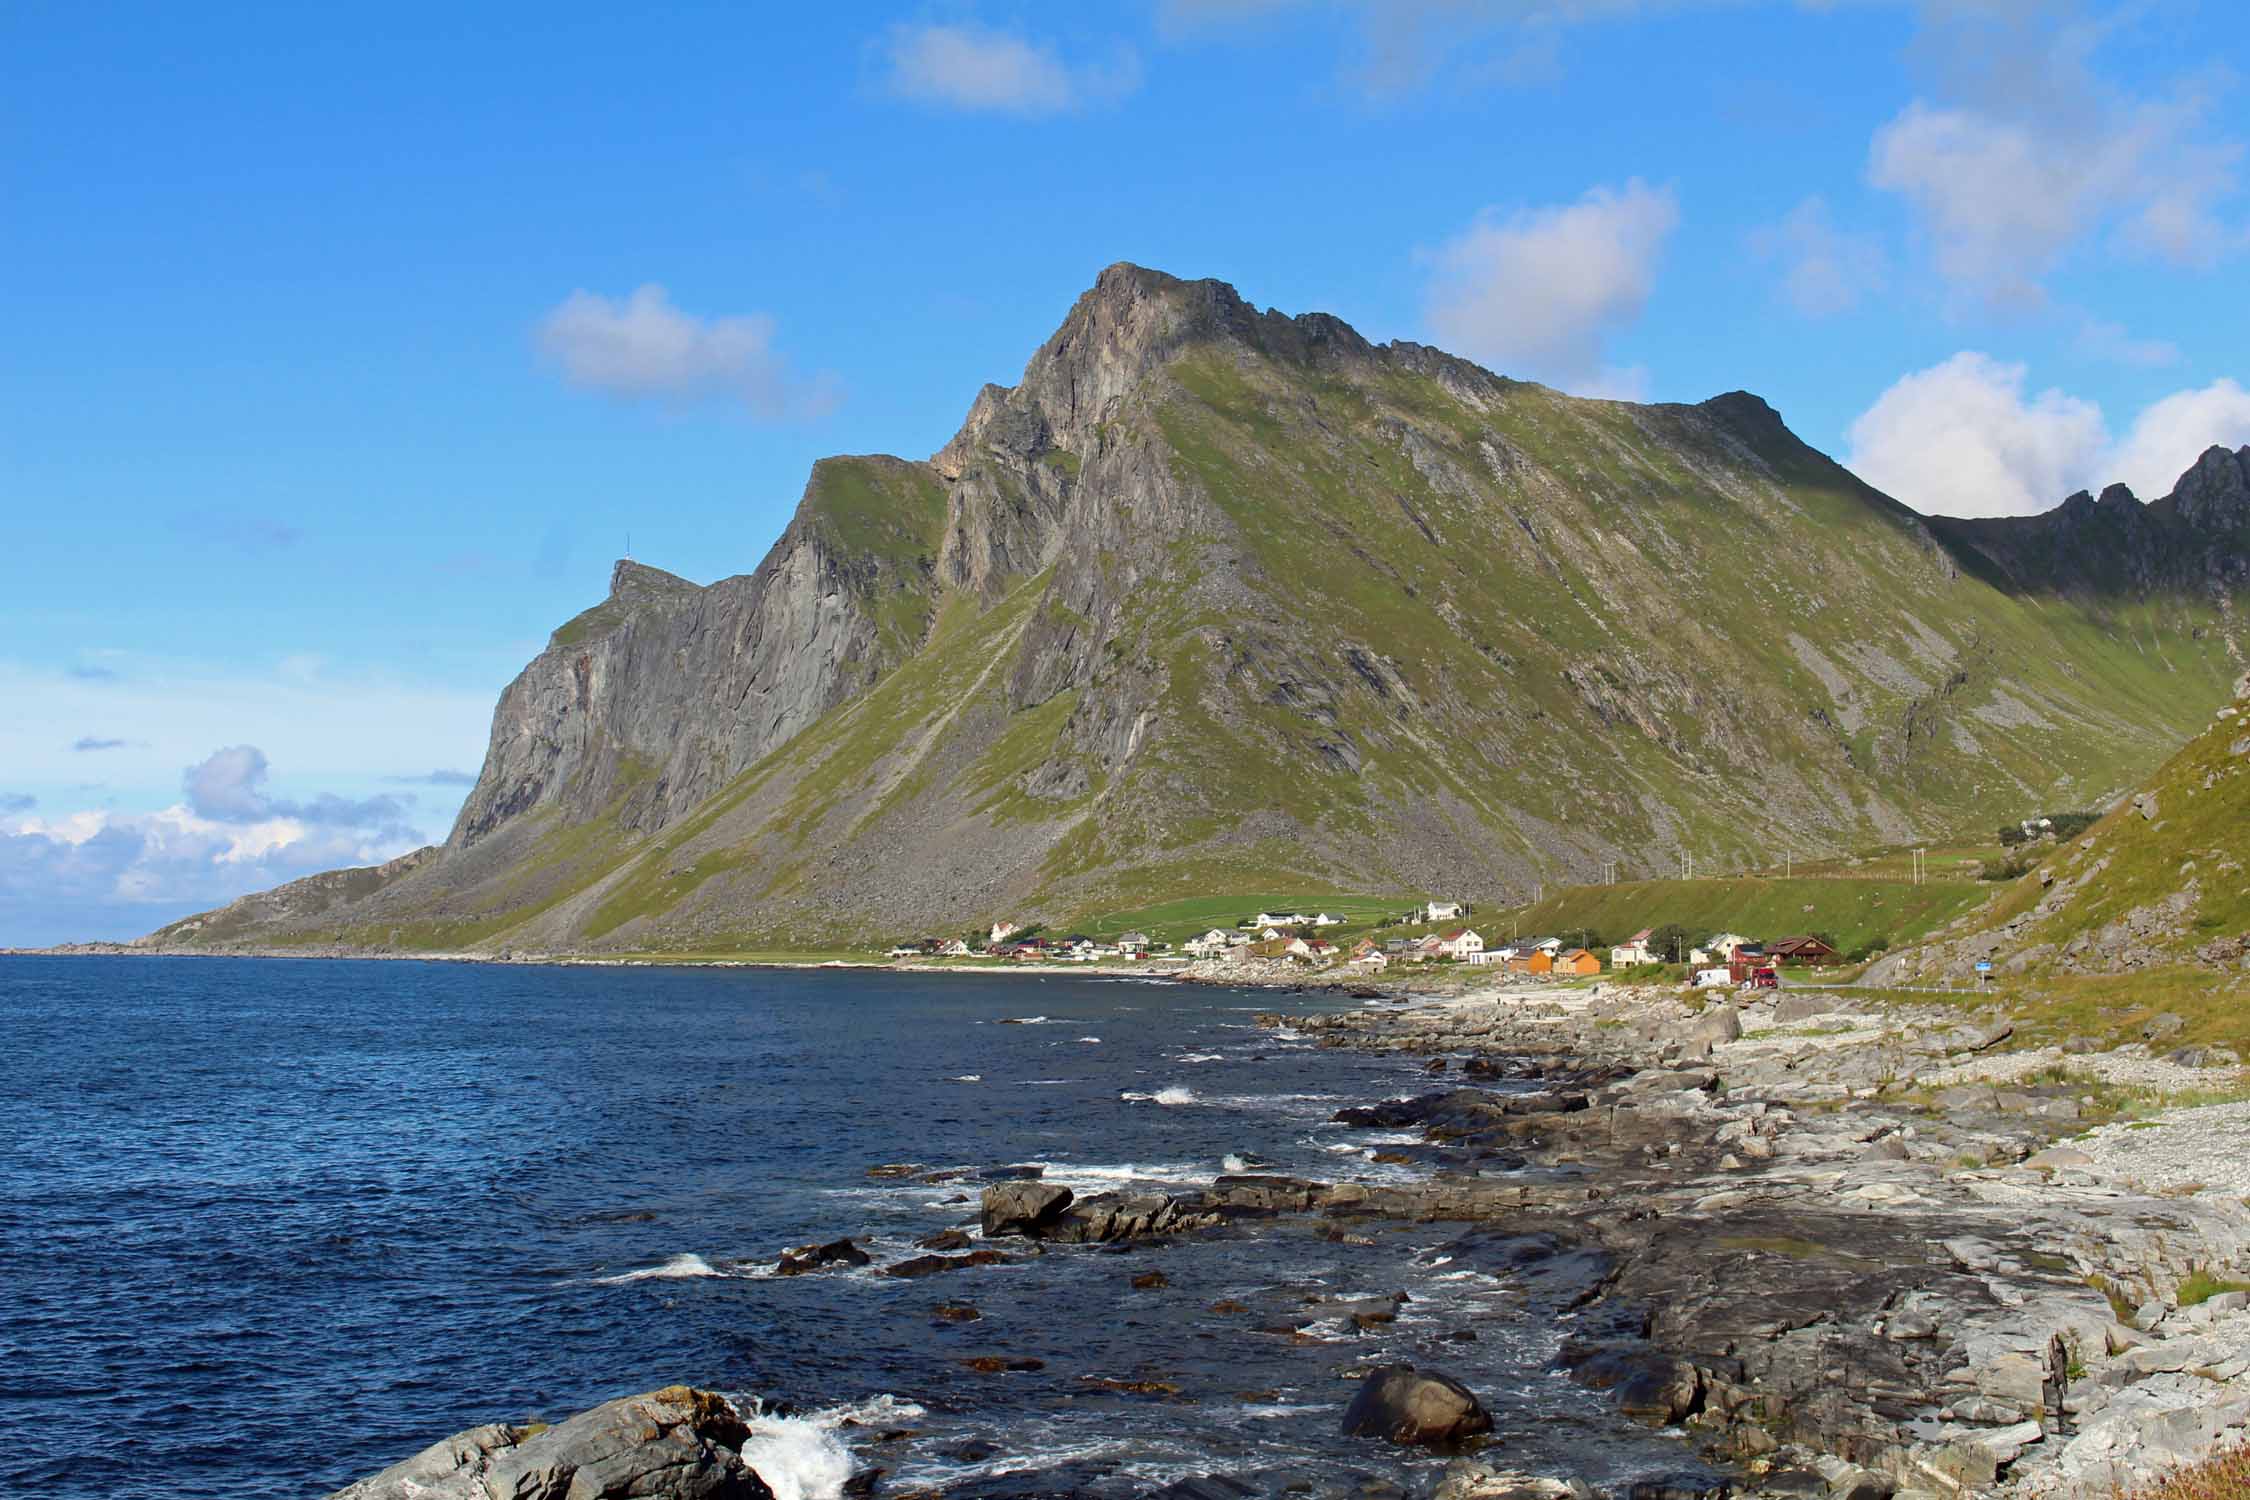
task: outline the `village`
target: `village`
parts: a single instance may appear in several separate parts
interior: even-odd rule
[[[1467,902],[1432,901],[1374,922],[1374,929],[1347,943],[1329,935],[1354,924],[1335,912],[1257,911],[1228,928],[1212,927],[1175,944],[1132,929],[1104,939],[1081,934],[1053,937],[1037,927],[998,920],[984,934],[900,944],[887,953],[895,961],[963,959],[1022,964],[1270,965],[1279,963],[1372,978],[1398,965],[1460,965],[1538,979],[1563,980],[1617,972],[1685,966],[1685,981],[1699,988],[1775,988],[1782,966],[1828,967],[1845,961],[1835,945],[1819,934],[1802,934],[1766,941],[1727,931],[1693,942],[1680,927],[1644,928],[1602,951],[1562,936],[1516,937],[1493,943],[1475,929]],[[1393,928],[1430,928],[1412,935],[1382,935]]]

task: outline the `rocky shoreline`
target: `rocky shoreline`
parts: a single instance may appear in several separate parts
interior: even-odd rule
[[[1685,1433],[1705,1465],[1619,1492],[1616,1500],[1734,1495],[1859,1500],[1948,1500],[1971,1495],[2097,1500],[2250,1435],[2250,1296],[2211,1284],[2250,1273],[2250,1215],[2239,1178],[2250,1158],[2250,1108],[2222,1104],[2079,1136],[2116,1085],[2216,1092],[2241,1084],[2230,1058],[2163,1059],[2140,1047],[2068,1056],[2003,1051],[2011,1029],[1999,1014],[1853,1009],[1847,993],[1785,993],[1754,1006],[1690,1009],[1676,991],[1608,987],[1462,993],[1336,1013],[1258,1017],[1333,1046],[1426,1058],[1427,1093],[1343,1110],[1346,1123],[1421,1133],[1399,1156],[1429,1174],[1412,1183],[1324,1182],[1237,1172],[1196,1188],[1080,1197],[1034,1176],[986,1182],[976,1224],[939,1233],[881,1275],[959,1274],[1056,1247],[1255,1229],[1261,1220],[1312,1219],[1345,1236],[1356,1220],[1463,1225],[1457,1255],[1567,1319],[1559,1365],[1576,1382],[1611,1393],[1621,1418]],[[1558,1500],[1600,1493],[1579,1474],[1519,1471],[1504,1441],[1484,1445],[1475,1399],[1436,1370],[1374,1367],[1348,1420],[1371,1441],[1438,1442],[1458,1451],[1434,1492],[1438,1500]],[[866,1263],[866,1254],[843,1240],[785,1252],[782,1275]],[[1264,1495],[1254,1476],[1218,1474],[1169,1486],[1175,1500]],[[421,1493],[376,1479],[342,1492],[352,1500],[402,1500]],[[453,1452],[469,1467],[497,1461],[465,1435],[414,1462]],[[756,1490],[641,1488],[616,1494],[756,1494]],[[1393,1309],[1373,1303],[1337,1314],[1382,1324]]]

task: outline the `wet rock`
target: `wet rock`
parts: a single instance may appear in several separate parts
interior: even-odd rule
[[[1148,1290],[1163,1289],[1169,1286],[1168,1277],[1160,1270],[1153,1270],[1132,1276],[1130,1285],[1137,1290]]]
[[[983,1233],[988,1237],[1010,1234],[1035,1235],[1040,1228],[1059,1218],[1072,1202],[1073,1193],[1066,1187],[1030,1180],[1003,1182],[985,1190],[981,1199],[981,1221]]]
[[[918,1248],[933,1251],[956,1251],[968,1249],[973,1242],[968,1233],[956,1228],[949,1228],[924,1237],[915,1242]]]
[[[909,1178],[924,1172],[925,1168],[921,1164],[903,1163],[891,1163],[872,1166],[867,1169],[866,1174],[869,1178],[881,1180]]]
[[[1492,1429],[1491,1419],[1473,1393],[1460,1383],[1440,1373],[1418,1371],[1404,1364],[1379,1368],[1368,1375],[1343,1416],[1343,1431],[1350,1436],[1378,1438],[1401,1445],[1446,1446],[1487,1433]]]
[[[776,1262],[776,1275],[792,1276],[836,1266],[858,1267],[870,1264],[872,1258],[848,1237],[831,1242],[804,1246],[784,1251]]]
[[[943,1323],[963,1323],[981,1320],[982,1315],[980,1310],[971,1305],[952,1303],[941,1303],[933,1311],[932,1316],[934,1320]]]
[[[976,1372],[989,1374],[1034,1372],[1044,1369],[1044,1360],[1033,1357],[1012,1357],[987,1355],[969,1357],[959,1361],[963,1366]]]
[[[902,1260],[884,1268],[882,1274],[891,1277],[913,1279],[954,1270],[1009,1262],[1009,1257],[994,1250],[978,1250],[960,1255],[928,1254]]]
[[[395,1466],[339,1490],[330,1500],[482,1500],[497,1494],[516,1500],[591,1500],[630,1496],[662,1497],[666,1500],[773,1500],[772,1492],[741,1455],[752,1429],[734,1407],[716,1393],[676,1386],[603,1404],[550,1428],[484,1426],[456,1435]]]

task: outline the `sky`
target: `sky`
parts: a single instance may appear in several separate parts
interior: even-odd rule
[[[935,452],[985,381],[1010,382],[1104,265],[1121,260],[1230,281],[1259,306],[1335,312],[1375,339],[1418,339],[1577,393],[1672,402],[1752,389],[1808,440],[1924,512],[2026,514],[2118,479],[2152,499],[2211,442],[2250,443],[2246,55],[2238,19],[2218,0],[1206,0],[789,7],[709,4],[75,5],[24,0],[0,22],[0,945],[125,936],[311,870],[381,859],[444,837],[480,761],[494,699],[555,626],[600,597],[621,553],[701,581],[752,570],[788,519],[812,460],[830,452]]]

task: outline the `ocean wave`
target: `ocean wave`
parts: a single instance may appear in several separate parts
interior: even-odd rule
[[[1076,1190],[1084,1188],[1100,1189],[1137,1182],[1158,1182],[1170,1184],[1198,1184],[1205,1180],[1208,1173],[1193,1163],[1164,1163],[1078,1164],[1044,1161],[1041,1181],[1070,1187]]]
[[[926,1415],[923,1407],[886,1393],[855,1403],[821,1410],[803,1418],[767,1415],[756,1401],[743,1402],[752,1431],[741,1451],[745,1460],[779,1500],[839,1500],[857,1467],[850,1451],[837,1432],[844,1427],[877,1427],[912,1421]]]
[[[948,1080],[960,1083],[978,1083],[982,1081],[982,1074],[972,1074],[954,1075]]]
[[[1182,1054],[1174,1060],[1184,1064],[1199,1064],[1219,1062],[1226,1060],[1223,1054],[1212,1052]]]
[[[1175,1085],[1165,1087],[1153,1092],[1125,1091],[1120,1095],[1120,1099],[1131,1102],[1150,1102],[1170,1106],[1194,1105],[1202,1102],[1191,1089]]]
[[[1012,1017],[1000,1018],[995,1024],[1033,1025],[1056,1024],[1052,1018],[1040,1014],[1024,1017]]]
[[[1077,1038],[1077,1041],[1084,1044],[1100,1044],[1102,1040],[1099,1036],[1088,1035]]]
[[[725,1275],[700,1256],[693,1253],[683,1253],[658,1266],[638,1269],[609,1276],[594,1278],[594,1285],[619,1285],[654,1279],[697,1279]]]

